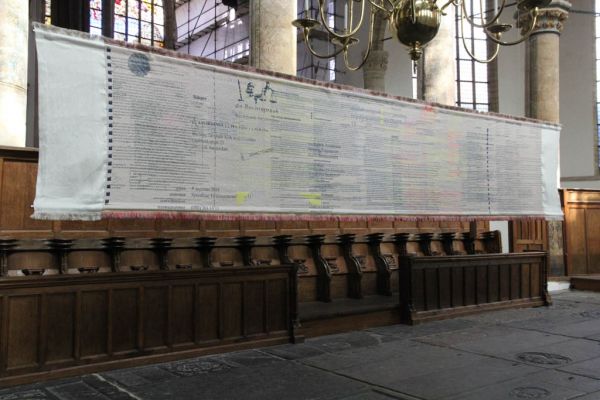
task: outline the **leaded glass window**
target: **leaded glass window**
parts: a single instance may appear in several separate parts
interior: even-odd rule
[[[457,66],[456,70],[457,106],[482,111],[489,111],[488,84],[488,75],[487,64],[477,62],[470,57],[463,43],[463,39],[459,36],[464,34],[464,42],[471,53],[482,59],[487,59],[487,39],[485,34],[482,29],[473,27],[471,24],[465,23],[463,32],[461,32],[461,23],[459,14],[457,12],[456,25],[456,58]],[[470,15],[480,15],[482,11],[479,7],[480,3],[479,0],[464,0]]]
[[[130,42],[137,42],[148,45],[157,46],[162,46],[164,41],[164,20],[162,0],[115,0],[114,11],[115,11],[114,30],[114,36],[116,39],[123,40]],[[95,1],[101,2],[100,0]]]
[[[163,46],[164,42],[164,21],[163,4],[162,0],[114,0],[114,37],[117,39],[140,43],[153,46]],[[90,20],[90,33],[101,35],[104,21],[103,17],[102,0],[90,0],[89,4]],[[51,24],[51,0],[45,0],[45,14],[44,23]]]
[[[102,0],[90,0],[90,33],[100,35],[102,34]]]

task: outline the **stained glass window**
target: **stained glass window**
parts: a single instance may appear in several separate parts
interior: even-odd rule
[[[162,0],[114,0],[114,38],[131,42],[138,42],[149,45],[162,47],[164,42],[164,17]],[[103,19],[102,0],[89,0],[90,18],[90,33],[102,35]],[[45,0],[45,13],[44,22],[51,25],[51,0]]]
[[[100,35],[102,34],[102,0],[91,0],[89,5],[90,9],[90,33]]]
[[[162,0],[115,0],[114,35],[116,39],[124,40],[130,42],[137,42],[148,45],[157,46],[163,46],[164,40],[164,20]]]

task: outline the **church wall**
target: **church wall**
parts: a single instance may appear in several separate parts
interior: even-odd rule
[[[498,79],[499,113],[517,116],[525,116],[525,44],[514,46],[501,48],[498,58]]]
[[[391,39],[385,41],[384,48],[388,53],[388,67],[385,80],[386,88],[386,92],[394,95],[412,98],[412,64],[405,47],[392,37],[391,33],[387,30],[386,37]]]
[[[561,37],[560,52],[560,92],[561,111],[560,119],[563,124],[563,130],[561,140],[561,177],[589,177],[598,174],[596,139],[595,96],[595,60],[594,17],[588,14],[570,13]],[[573,3],[573,9],[580,11],[593,11],[594,0],[580,0]],[[563,187],[572,187],[570,183],[564,183]]]

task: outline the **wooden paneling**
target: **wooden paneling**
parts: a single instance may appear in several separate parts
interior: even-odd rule
[[[586,237],[588,257],[587,256],[588,268],[587,274],[600,274],[600,208],[591,208],[591,207],[586,210]]]
[[[229,283],[221,286],[222,293],[220,299],[222,311],[222,333],[221,338],[231,338],[235,339],[243,335],[242,328],[242,322],[243,312],[240,313],[244,304],[242,300],[242,283]]]
[[[37,233],[52,232],[52,222],[44,221],[37,221],[30,218],[33,211],[31,207],[35,196],[35,186],[37,171],[37,163],[28,161],[10,160],[5,159],[3,163],[1,179],[2,179],[0,198],[1,199],[0,210],[10,210],[10,212],[0,212],[0,231],[22,231],[21,234],[35,237]]]
[[[205,341],[218,340],[221,336],[219,326],[220,319],[219,312],[219,301],[220,295],[219,286],[216,284],[205,285],[207,284],[202,284],[197,287],[198,291],[197,303],[198,315],[204,316],[200,319],[197,319],[196,324],[198,335],[198,339],[200,342]]]
[[[511,221],[510,226],[510,243],[511,247],[510,251],[517,253],[528,251],[547,251],[548,247],[548,241],[547,232],[548,230],[546,221],[541,219],[532,220],[526,219]]]
[[[410,323],[416,323],[485,310],[519,306],[541,305],[550,303],[546,288],[546,253],[532,252],[514,254],[429,257],[401,256],[400,279],[401,288],[400,303],[403,321]]]
[[[243,289],[244,319],[243,324],[246,328],[245,335],[252,335],[260,333],[264,331],[266,322],[265,316],[266,298],[266,282],[247,282]]]
[[[138,316],[138,290],[134,288],[129,289],[117,289],[111,290],[111,310],[110,314],[111,320],[111,350],[113,354],[134,353],[138,348],[138,342],[137,338],[139,321]]]
[[[182,346],[193,344],[195,340],[195,327],[193,323],[195,310],[194,303],[194,285],[175,285],[172,287],[171,310],[171,321],[170,325],[172,332],[172,342],[173,346]]]
[[[564,190],[563,195],[565,217],[564,228],[566,248],[565,252],[568,275],[575,275],[596,274],[600,274],[600,191],[568,190]]]
[[[47,338],[45,360],[47,364],[66,362],[75,360],[75,319],[76,313],[76,293],[66,293],[51,293],[46,296],[45,308],[44,313],[46,328],[48,332],[53,332]]]
[[[271,332],[280,331],[285,329],[287,319],[286,318],[288,298],[289,296],[287,288],[288,283],[282,279],[275,279],[267,281],[267,294],[269,314],[268,315],[268,322],[266,326],[267,332]]]
[[[143,307],[142,311],[143,329],[143,348],[148,349],[157,349],[166,348],[168,341],[168,332],[169,328],[168,311],[169,299],[167,298],[169,294],[169,288],[166,286],[159,286],[157,287],[145,287],[143,293]]]
[[[108,354],[108,313],[109,307],[108,301],[109,293],[106,289],[101,291],[82,291],[80,295],[80,304],[81,309],[79,319],[81,321],[79,327],[80,334],[78,338],[80,350],[80,354],[82,358],[89,357],[96,357]]]
[[[118,367],[120,360],[129,365],[157,360],[160,355],[184,350],[189,351],[253,341],[284,343],[294,337],[291,321],[292,298],[289,291],[290,286],[295,280],[292,267],[278,266],[262,268],[225,268],[218,270],[162,271],[131,273],[110,273],[89,275],[6,278],[0,281],[0,331],[2,335],[0,342],[0,385],[22,382],[33,382],[39,377],[47,378],[82,373],[83,369],[70,368],[77,366],[93,372],[93,365]]]
[[[7,349],[5,354],[7,371],[16,370],[20,368],[39,367],[39,350],[40,302],[40,294],[27,295],[12,296],[7,299],[8,303],[8,319],[9,323],[2,328],[8,330],[8,334],[6,342]]]

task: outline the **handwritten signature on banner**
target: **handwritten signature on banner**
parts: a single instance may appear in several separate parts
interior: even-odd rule
[[[259,101],[264,102],[268,101],[271,103],[277,103],[275,96],[275,92],[272,88],[270,82],[265,82],[262,89],[257,91],[255,84],[252,80],[248,82],[244,85],[238,78],[238,83],[239,97],[238,101],[243,102],[249,99],[253,99],[255,104],[258,104]],[[245,86],[245,90],[242,90],[242,86]]]

